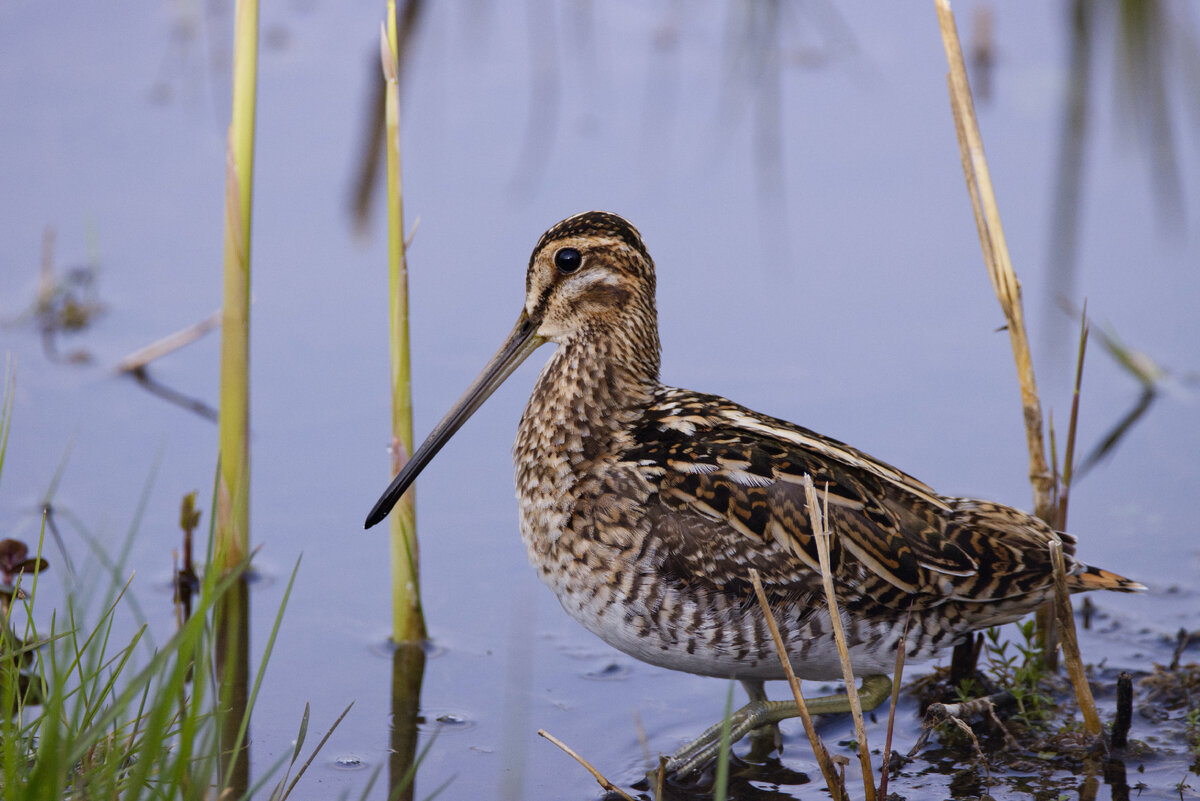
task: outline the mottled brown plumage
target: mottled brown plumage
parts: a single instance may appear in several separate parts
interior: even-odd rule
[[[889,674],[902,636],[909,656],[925,656],[981,628],[1017,619],[1047,600],[1054,591],[1048,543],[1062,542],[1071,590],[1136,590],[1141,585],[1075,560],[1075,540],[1022,511],[990,502],[944,497],[913,477],[840,442],[725,400],[660,384],[654,265],[636,229],[617,215],[590,211],[562,221],[543,235],[529,260],[525,309],[506,344],[380,500],[367,523],[378,522],[437,449],[529,352],[547,340],[558,345],[542,372],[520,422],[514,453],[522,535],[531,561],[571,615],[612,645],[646,662],[698,674],[739,678],[756,697],[763,680],[783,678],[763,616],[749,591],[749,569],[758,569],[799,677],[821,679],[842,677],[821,589],[816,547],[805,507],[803,480],[807,474],[828,498],[832,567],[856,675]]]

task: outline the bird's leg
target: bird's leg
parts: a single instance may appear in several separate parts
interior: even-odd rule
[[[779,701],[767,701],[760,682],[753,692],[748,685],[747,691],[751,696],[751,701],[731,715],[730,722],[730,743],[736,742],[752,730],[800,715],[795,700]],[[718,755],[723,721],[707,729],[694,741],[678,751],[667,763],[667,770],[681,777],[691,774]],[[883,675],[866,676],[858,692],[862,711],[874,709],[890,696],[892,685],[890,677]],[[846,694],[806,699],[806,707],[811,715],[845,713],[851,711]]]
[[[748,735],[750,742],[750,751],[748,756],[751,762],[763,762],[775,751],[782,753],[782,736],[777,722],[772,722],[751,730]],[[763,680],[741,680],[742,685],[746,692],[750,702],[764,702],[768,701]]]

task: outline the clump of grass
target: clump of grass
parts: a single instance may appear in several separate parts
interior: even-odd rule
[[[35,617],[45,618],[47,584],[38,580],[47,565],[40,552],[47,528],[44,524],[35,556],[22,544],[0,544],[0,577],[5,582],[0,657],[0,796],[7,801],[59,801],[66,798],[144,798],[199,799],[250,797],[283,764],[264,770],[262,779],[243,793],[228,795],[219,768],[225,719],[233,717],[241,727],[248,721],[292,585],[290,580],[246,706],[234,710],[217,703],[219,682],[214,660],[213,612],[245,572],[247,560],[229,572],[210,568],[199,582],[199,594],[192,614],[167,641],[148,649],[143,646],[153,638],[144,624],[122,640],[116,617],[133,603],[128,581],[114,581],[129,545],[119,549],[116,564],[100,559],[91,561],[113,585],[101,603],[95,603],[85,591],[71,592],[55,604],[49,624],[34,628]],[[6,436],[11,418],[12,374],[10,366],[0,418],[0,469],[4,466]]]
[[[118,640],[116,619],[125,599],[128,583],[119,589],[94,621],[87,620],[86,608],[69,595],[56,606],[46,635],[40,639],[33,628],[34,610],[45,603],[36,582],[27,592],[20,592],[4,624],[24,633],[5,638],[0,649],[0,665],[24,665],[33,682],[0,681],[0,735],[0,795],[11,801],[72,798],[212,798],[225,788],[218,769],[223,718],[230,716],[247,721],[253,702],[242,709],[226,709],[216,703],[218,683],[213,658],[212,612],[244,571],[245,564],[219,580],[212,570],[202,583],[194,615],[146,659],[140,650],[148,632],[144,625],[125,641]],[[46,688],[42,694],[28,690],[32,685]]]
[[[194,615],[147,659],[138,652],[147,632],[144,625],[125,641],[118,641],[116,619],[129,585],[121,588],[95,621],[86,621],[86,612],[69,596],[57,606],[45,637],[39,639],[32,626],[35,608],[41,605],[37,586],[28,592],[5,624],[23,616],[26,634],[4,639],[0,651],[0,665],[30,664],[29,674],[46,692],[31,692],[32,682],[0,681],[0,722],[0,794],[9,801],[73,798],[155,798],[205,799],[220,796],[228,784],[220,772],[220,753],[231,746],[221,738],[228,716],[244,727],[253,707],[253,693],[244,709],[229,709],[217,703],[219,682],[214,662],[213,611],[243,574],[246,564],[219,579],[213,570],[202,583]],[[257,692],[270,651],[270,643],[253,687]],[[261,786],[272,773],[271,769],[257,785]],[[246,797],[258,788],[247,787]]]

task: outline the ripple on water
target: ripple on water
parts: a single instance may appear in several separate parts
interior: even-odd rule
[[[417,727],[424,732],[437,732],[439,735],[469,731],[478,725],[476,720],[461,710],[432,708],[424,710]]]
[[[367,643],[367,651],[374,656],[391,659],[396,649],[395,643],[387,636],[380,639],[373,639]],[[446,647],[431,639],[427,639],[422,644],[427,659],[435,659],[444,655],[449,651]]]
[[[367,761],[358,756],[353,754],[344,754],[335,757],[331,764],[336,769],[346,771],[355,771],[367,767]]]

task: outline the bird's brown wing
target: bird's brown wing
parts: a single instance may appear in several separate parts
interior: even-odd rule
[[[657,501],[647,505],[651,528],[669,552],[669,568],[690,580],[722,584],[746,582],[750,566],[756,568],[769,586],[812,589],[820,586],[818,553],[806,507],[803,478],[810,475],[828,512],[834,580],[843,599],[898,608],[934,606],[949,600],[1001,599],[1012,593],[1023,594],[1032,579],[1045,583],[1050,573],[1045,548],[1055,532],[1029,515],[999,505],[941,497],[922,482],[851,447],[786,422],[754,413],[718,397],[669,389],[637,433],[623,459],[633,463],[657,490]]]

